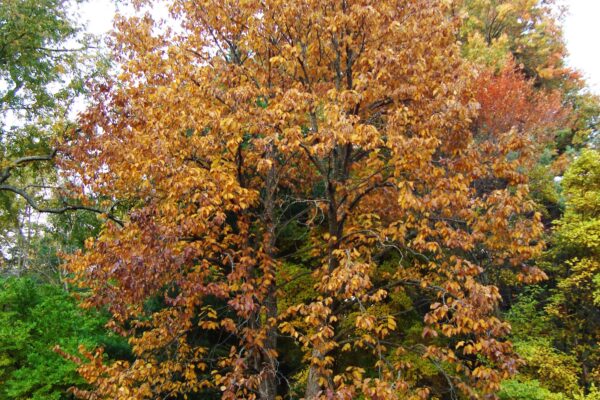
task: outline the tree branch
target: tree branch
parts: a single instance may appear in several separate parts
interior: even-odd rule
[[[49,154],[45,155],[41,155],[27,156],[19,158],[14,161],[7,167],[0,171],[0,183],[4,183],[11,176],[11,172],[14,168],[19,166],[25,164],[38,161],[50,161],[58,154],[56,149]]]
[[[123,228],[124,223],[112,214],[106,211],[97,208],[80,205],[65,205],[61,207],[51,208],[40,206],[33,197],[23,190],[13,186],[7,185],[0,185],[0,191],[10,191],[20,196],[27,201],[30,206],[37,211],[43,213],[58,214],[62,214],[66,212],[81,210],[88,211],[100,214],[105,214],[108,218],[116,223]]]

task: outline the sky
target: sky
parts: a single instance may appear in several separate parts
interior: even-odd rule
[[[569,65],[581,71],[587,80],[592,90],[600,95],[600,0],[562,0],[562,3],[569,7],[569,12],[564,21],[565,40],[570,54],[568,60]],[[93,0],[80,6],[80,11],[83,21],[88,21],[88,29],[91,33],[100,34],[106,33],[112,27],[112,20],[116,7],[111,0]]]
[[[569,0],[564,2],[569,6],[569,12],[564,23],[564,32],[568,50],[570,54],[568,59],[569,65],[576,68],[582,72],[587,79],[591,89],[596,93],[600,94],[600,0]]]

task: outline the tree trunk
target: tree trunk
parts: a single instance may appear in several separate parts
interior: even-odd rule
[[[276,238],[275,233],[276,229],[275,206],[275,198],[277,190],[277,181],[275,165],[275,150],[272,144],[267,154],[272,161],[272,166],[267,174],[265,183],[266,187],[264,199],[264,209],[263,220],[266,230],[263,240],[264,250],[269,260],[269,265],[265,267],[264,274],[271,275],[264,304],[266,311],[266,338],[259,368],[261,372],[261,380],[258,390],[260,400],[274,400],[277,394],[276,367],[277,369],[276,357],[277,335],[276,326],[270,322],[277,318],[276,277],[275,263],[276,253],[275,242]]]
[[[311,365],[309,368],[309,374],[307,380],[305,395],[305,400],[310,400],[317,399],[321,392],[322,391],[321,386],[319,381],[321,377],[321,374],[316,366]],[[313,349],[312,353],[312,357],[315,358],[322,359],[323,355],[316,349]]]
[[[336,145],[332,154],[333,160],[331,168],[331,178],[328,173],[326,180],[326,191],[328,203],[328,232],[330,236],[330,240],[327,257],[328,271],[331,274],[339,265],[339,261],[337,257],[334,253],[339,249],[341,244],[340,240],[344,231],[344,219],[340,214],[340,206],[337,189],[339,185],[344,185],[348,176],[349,166],[349,158],[353,147],[347,145],[343,146]],[[323,389],[320,382],[322,381],[323,375],[317,366],[311,365],[309,368],[309,372],[305,394],[305,399],[310,400],[318,398]],[[317,349],[313,349],[311,357],[323,360],[326,355]],[[328,380],[328,385],[333,386],[332,382]]]
[[[259,389],[259,400],[275,400],[277,393],[276,369],[277,367],[275,357],[270,351],[275,351],[277,343],[277,334],[275,326],[270,326],[269,325],[265,342],[265,351],[261,367],[262,377]],[[266,301],[267,313],[267,320],[277,317],[277,304],[275,294],[275,285],[272,283],[272,292],[270,292]]]

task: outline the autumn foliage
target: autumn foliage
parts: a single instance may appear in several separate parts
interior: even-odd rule
[[[477,78],[475,98],[480,106],[476,121],[477,131],[483,134],[499,136],[513,130],[512,136],[523,136],[535,143],[538,149],[542,149],[554,140],[553,133],[565,124],[570,109],[562,104],[563,96],[559,91],[537,90],[534,86],[534,81],[526,78],[514,63],[510,62],[497,73],[490,69],[484,70]]]
[[[118,19],[112,47],[123,71],[117,78],[96,84],[94,103],[82,117],[82,128],[64,144],[62,165],[87,192],[128,207],[124,227],[107,221],[100,236],[68,261],[76,283],[88,289],[85,306],[106,307],[112,315],[111,328],[128,338],[136,359],[105,364],[101,352],[89,353],[79,369],[91,386],[91,391],[75,390],[83,398],[137,399],[174,398],[273,399],[277,398],[382,399],[489,397],[499,389],[500,381],[515,374],[520,362],[506,336],[511,328],[498,317],[499,291],[489,278],[493,271],[509,270],[523,282],[535,282],[545,275],[528,262],[542,251],[540,216],[529,198],[526,170],[536,145],[545,138],[560,114],[560,98],[553,93],[539,94],[512,66],[498,73],[478,74],[461,56],[456,40],[458,24],[444,1],[421,0],[349,1],[286,0],[245,1],[173,0],[169,10],[180,29],[164,29],[148,15]]]

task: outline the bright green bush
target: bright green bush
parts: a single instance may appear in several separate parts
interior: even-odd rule
[[[103,327],[105,320],[102,316],[81,310],[70,296],[60,287],[44,284],[40,284],[29,278],[11,278],[0,280],[0,399],[62,400],[73,398],[67,391],[69,387],[82,384],[83,380],[77,374],[76,365],[53,351],[54,346],[59,345],[64,351],[76,355],[80,344],[90,348],[105,346],[109,354],[128,352],[126,344],[122,339],[107,333]]]
[[[530,380],[522,382],[514,379],[503,382],[499,396],[501,400],[568,400],[563,394],[554,393],[539,385],[541,384],[536,380]]]

